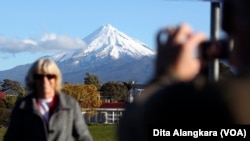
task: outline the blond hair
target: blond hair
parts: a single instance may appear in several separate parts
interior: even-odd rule
[[[41,58],[36,61],[35,61],[29,70],[25,79],[27,88],[30,91],[35,91],[35,86],[34,75],[37,74],[51,74],[56,76],[56,83],[55,90],[58,92],[60,92],[62,87],[62,76],[60,70],[54,61],[50,59],[46,58]]]

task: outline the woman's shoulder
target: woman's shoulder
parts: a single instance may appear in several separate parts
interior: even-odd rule
[[[69,95],[62,92],[61,92],[58,94],[59,98],[60,99],[68,103],[76,103],[77,101],[75,98]]]

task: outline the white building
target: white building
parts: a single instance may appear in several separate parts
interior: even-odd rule
[[[119,119],[120,119],[125,109],[125,104],[127,103],[121,102],[103,102],[101,106],[95,110],[97,110],[97,115],[96,115],[89,120],[91,121],[85,121],[92,123],[98,123],[111,124],[115,124],[119,123]],[[83,113],[84,115],[86,114],[84,113]],[[87,119],[86,116],[85,119]]]

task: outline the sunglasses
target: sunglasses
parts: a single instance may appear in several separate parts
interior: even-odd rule
[[[52,74],[44,74],[46,75],[42,74],[34,74],[34,79],[37,80],[43,80],[45,76],[46,77],[48,78],[46,79],[50,79],[48,80],[56,78],[56,75]]]

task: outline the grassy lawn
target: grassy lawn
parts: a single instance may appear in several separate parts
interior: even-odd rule
[[[89,129],[94,139],[94,141],[116,141],[116,127],[118,126],[114,125],[92,125],[88,127],[90,128]],[[6,130],[7,129],[0,128],[0,141],[4,140],[3,139],[3,136]]]
[[[3,139],[3,136],[6,130],[7,129],[1,128],[0,129],[0,141],[4,140]]]
[[[91,125],[93,126],[89,126],[89,129],[93,137],[94,141],[117,141],[116,136],[116,127],[118,126],[114,125]]]

